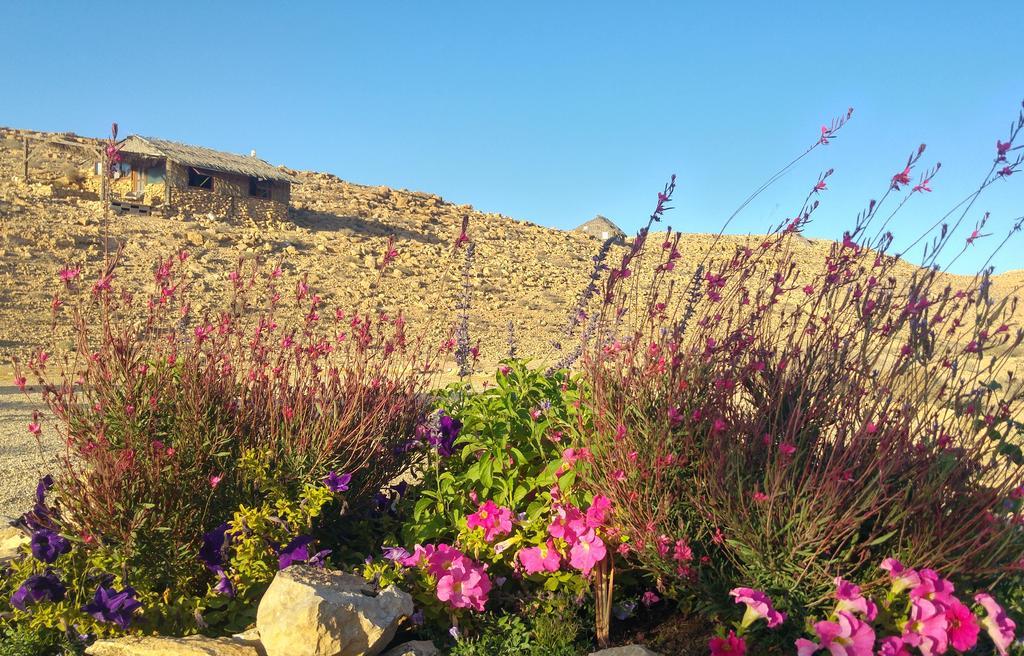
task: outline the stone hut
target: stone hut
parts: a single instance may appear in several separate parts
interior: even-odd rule
[[[121,159],[112,184],[112,205],[115,209],[145,213],[156,208],[167,214],[211,214],[228,220],[249,219],[258,221],[286,219],[291,186],[298,181],[286,172],[255,156],[237,155],[160,139],[132,135],[120,144]]]
[[[612,239],[614,243],[625,243],[626,237],[626,233],[619,228],[616,224],[609,219],[601,215],[597,215],[592,219],[575,228],[573,232],[582,233],[602,241]]]

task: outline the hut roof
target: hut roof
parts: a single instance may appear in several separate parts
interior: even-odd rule
[[[252,177],[262,180],[275,180],[296,183],[297,179],[265,161],[254,156],[247,156],[213,150],[208,148],[155,138],[132,135],[125,139],[120,146],[121,152],[152,157],[162,157],[186,166]]]
[[[612,236],[626,237],[626,233],[619,228],[616,224],[609,219],[601,215],[597,215],[592,219],[575,228],[574,232],[583,232],[592,235],[599,235],[604,232],[608,232]]]

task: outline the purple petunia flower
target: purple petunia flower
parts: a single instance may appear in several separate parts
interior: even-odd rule
[[[136,591],[129,585],[119,592],[114,588],[101,585],[95,592],[93,600],[82,607],[82,611],[102,622],[111,623],[116,625],[123,630],[127,630],[132,621],[134,612],[141,607],[141,603],[135,598]]]
[[[219,579],[214,589],[218,593],[226,596],[230,598],[234,598],[236,594],[234,587],[230,579],[223,570],[217,571]]]
[[[388,560],[395,562],[399,562],[408,558],[412,555],[404,547],[389,546],[383,548],[383,557]]]
[[[23,514],[16,523],[32,531],[43,529],[56,530],[57,526],[54,519],[59,514],[45,503],[46,492],[53,487],[53,476],[47,475],[38,481],[33,509]]]
[[[279,562],[279,569],[284,569],[295,563],[300,563],[308,561],[310,557],[309,552],[309,545],[315,540],[310,536],[298,536],[281,549],[278,556]]]
[[[209,569],[215,572],[222,568],[225,562],[225,552],[230,543],[231,537],[228,532],[228,527],[227,523],[222,523],[221,525],[203,535],[203,543],[199,551],[199,557]]]
[[[462,422],[443,413],[439,420],[440,435],[436,445],[439,454],[443,457],[448,457],[452,455],[454,451],[454,443],[460,433],[462,426]]]
[[[48,529],[39,529],[32,536],[30,544],[32,553],[35,558],[48,564],[52,564],[61,555],[69,552],[71,548],[69,541],[55,532]]]
[[[41,601],[47,601],[58,602],[64,600],[66,593],[66,588],[56,575],[48,571],[43,574],[32,575],[13,593],[10,599],[10,605],[24,612],[28,603],[37,603]]]
[[[346,473],[340,475],[333,471],[331,471],[324,479],[323,481],[327,488],[334,493],[338,493],[347,491],[352,478],[352,473]]]
[[[308,559],[308,564],[314,567],[321,568],[325,567],[326,559],[333,551],[329,549],[325,549],[318,552]]]

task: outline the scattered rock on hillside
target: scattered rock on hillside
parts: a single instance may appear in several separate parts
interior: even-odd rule
[[[129,636],[115,639],[100,640],[85,650],[89,656],[265,656],[264,652],[257,645],[235,638],[211,638],[200,636],[193,636],[182,638]]]
[[[392,586],[378,591],[356,576],[296,564],[278,573],[260,602],[257,613],[257,629],[267,656],[376,656],[394,637],[401,620],[414,612],[411,596]]]

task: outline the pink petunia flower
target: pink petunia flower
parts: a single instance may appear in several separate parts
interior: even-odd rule
[[[952,604],[955,599],[953,595],[955,589],[953,584],[939,576],[935,570],[929,569],[920,569],[918,573],[921,582],[910,590],[910,597],[914,599],[923,598],[944,607]]]
[[[1015,623],[1007,615],[1004,610],[993,597],[986,593],[978,593],[974,598],[986,611],[988,616],[981,622],[996,648],[999,656],[1007,656],[1008,648],[1013,641],[1015,633]]]
[[[879,644],[878,656],[913,656],[900,637],[890,636],[883,638]]]
[[[510,533],[512,529],[512,510],[496,505],[492,500],[488,500],[480,505],[477,512],[467,516],[467,526],[471,529],[478,527],[483,528],[485,541],[491,542],[498,537]]]
[[[518,552],[517,557],[527,574],[532,574],[540,572],[554,572],[560,569],[561,561],[561,557],[554,545],[553,541],[549,539],[547,543],[535,547],[525,548]]]
[[[611,501],[608,497],[599,494],[594,496],[590,506],[586,512],[586,525],[591,528],[596,528],[601,526],[606,522],[608,512],[611,507]]]
[[[861,595],[860,587],[840,577],[836,577],[835,582],[836,586],[837,610],[850,612],[852,614],[859,614],[869,621],[873,621],[877,616],[878,609],[875,603]]]
[[[774,628],[780,625],[785,621],[786,615],[774,609],[770,598],[763,591],[741,587],[730,590],[730,595],[734,597],[736,602],[746,605],[746,611],[741,624],[744,628],[761,618],[766,619],[768,628]]]
[[[977,642],[980,627],[976,618],[970,609],[955,597],[950,605],[946,607],[945,612],[948,625],[947,630],[950,644],[957,650],[961,652],[966,652],[974,648]]]
[[[906,568],[899,561],[893,558],[886,558],[881,563],[880,568],[888,572],[892,582],[892,593],[897,594],[902,591],[920,585],[921,579],[918,573],[914,569]]]
[[[948,622],[942,608],[924,597],[913,600],[908,621],[904,627],[902,638],[905,644],[917,647],[923,656],[931,656],[945,653],[948,648]]]
[[[820,649],[828,650],[832,656],[872,656],[873,647],[875,642],[875,633],[869,624],[844,611],[840,611],[835,622],[824,621],[818,622],[813,626],[818,639],[818,643],[805,639],[797,639],[796,644],[798,656],[810,656]]]
[[[586,578],[599,561],[605,558],[607,551],[604,542],[598,537],[593,529],[589,529],[584,534],[580,535],[570,551],[570,565],[579,570]]]
[[[555,509],[555,517],[548,527],[548,532],[552,537],[560,539],[571,545],[575,543],[580,535],[588,531],[584,515],[576,507],[569,505],[558,505]]]
[[[710,656],[744,656],[746,653],[746,643],[744,638],[735,634],[735,631],[730,631],[728,635],[724,637],[712,637],[709,642]]]
[[[436,595],[439,600],[448,604],[454,608],[471,608],[479,612],[484,611],[491,585],[490,581],[484,570],[478,566],[467,566],[463,561],[454,565],[442,576],[438,579]]]
[[[645,591],[641,597],[641,602],[648,608],[661,601],[660,597],[654,592],[649,590]]]

